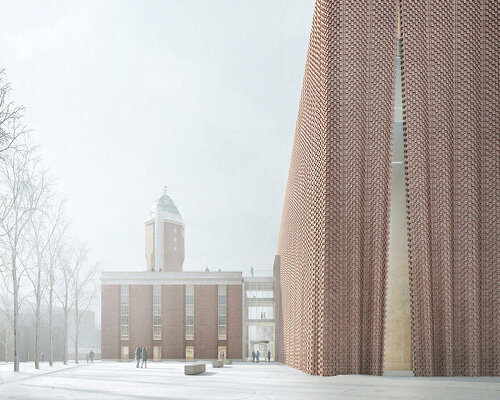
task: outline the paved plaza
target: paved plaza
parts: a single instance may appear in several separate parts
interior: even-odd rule
[[[168,399],[182,400],[203,399],[288,399],[432,399],[500,399],[500,378],[420,378],[397,376],[387,376],[381,377],[356,375],[327,377],[311,376],[281,364],[265,364],[237,363],[217,369],[208,364],[205,374],[194,376],[184,376],[182,362],[172,362],[150,363],[147,369],[136,369],[135,363],[97,362],[93,364],[71,364],[65,368],[59,363],[51,368],[43,362],[41,371],[35,371],[30,363],[21,363],[21,374],[12,373],[12,364],[0,365],[0,400],[13,399]]]

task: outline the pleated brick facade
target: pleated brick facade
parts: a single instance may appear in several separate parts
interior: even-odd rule
[[[453,1],[449,0],[417,1],[401,0],[403,46],[403,84],[407,179],[408,215],[410,238],[410,263],[413,327],[414,373],[419,376],[448,375],[498,375],[500,358],[500,216],[499,209],[500,187],[500,94],[499,70],[500,6],[499,1]]]
[[[389,203],[395,71],[397,4],[389,1],[360,1],[317,0],[315,8],[298,118],[285,198],[279,242],[281,261],[282,324],[279,353],[283,361],[310,374],[328,375],[343,374],[382,374]]]

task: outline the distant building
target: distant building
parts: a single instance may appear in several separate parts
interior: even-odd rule
[[[274,277],[251,277],[244,279],[243,288],[244,288],[243,337],[243,343],[247,343],[243,348],[243,359],[249,359],[252,355],[252,351],[259,352],[261,359],[266,359],[268,351],[271,351],[273,359],[275,359],[275,310],[274,281]]]
[[[146,255],[147,271],[151,271],[182,272],[184,259],[184,226],[181,215],[173,201],[166,193],[165,187],[163,194],[155,203],[145,224],[145,236],[146,244],[145,249]]]
[[[165,192],[155,203],[145,225],[145,240],[146,272],[103,272],[101,279],[102,284],[101,343],[102,358],[128,360],[133,358],[136,347],[148,347],[152,360],[171,359],[184,360],[225,358],[232,359],[249,359],[252,350],[259,351],[263,360],[269,350],[274,360],[274,278],[243,278],[242,272],[211,272],[206,269],[202,272],[183,272],[184,250],[184,226],[181,215],[173,201]]]

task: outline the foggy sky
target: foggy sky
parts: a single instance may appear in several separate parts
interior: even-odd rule
[[[26,122],[33,131],[33,140],[40,145],[45,164],[58,180],[57,190],[67,199],[67,213],[72,222],[71,233],[90,246],[92,260],[99,261],[103,270],[145,270],[144,241],[144,222],[153,203],[166,185],[184,220],[186,253],[184,270],[216,269],[248,271],[252,265],[258,274],[270,275],[277,242],[282,208],[314,4],[314,0],[98,1],[6,1],[0,1],[0,68],[5,68],[17,104],[26,106]]]

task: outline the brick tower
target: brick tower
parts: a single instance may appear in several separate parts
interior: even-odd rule
[[[145,223],[145,252],[147,267],[147,271],[151,271],[182,272],[183,268],[184,254],[184,225],[180,214],[174,202],[167,194],[166,186],[164,187],[163,194],[154,204]]]

